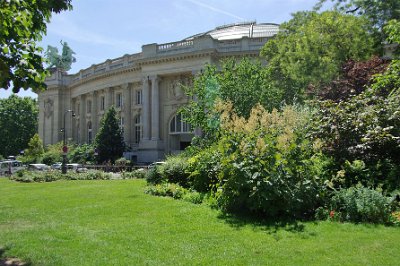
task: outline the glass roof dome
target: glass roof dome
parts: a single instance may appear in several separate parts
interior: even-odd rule
[[[263,37],[271,37],[275,35],[279,32],[279,25],[272,23],[264,23],[258,24],[255,22],[244,22],[242,23],[238,23],[226,25],[218,27],[213,30],[207,32],[194,35],[189,37],[183,40],[191,40],[197,37],[200,37],[206,35],[210,35],[213,39],[220,40],[229,40],[240,39],[244,37],[254,38]]]

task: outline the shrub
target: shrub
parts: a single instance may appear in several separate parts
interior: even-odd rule
[[[74,145],[74,146],[70,148],[70,151],[68,155],[68,160],[72,162],[77,163],[85,164],[88,162],[95,162],[94,150],[94,146],[91,144],[82,144],[80,145]]]
[[[194,204],[200,204],[202,203],[204,198],[204,194],[194,191],[188,191],[183,195],[182,199],[185,201],[190,202]]]
[[[131,164],[131,161],[123,157],[120,158],[115,161],[115,165],[120,166],[127,166]]]
[[[218,150],[216,146],[212,146],[212,147],[202,150],[188,160],[188,172],[190,173],[188,177],[190,187],[197,191],[202,192],[209,192],[212,188],[216,186],[218,180],[217,176],[220,168],[220,161],[221,155]]]
[[[217,180],[216,184],[210,184],[220,208],[227,211],[233,211],[246,209],[251,211],[269,216],[290,216],[303,217],[311,214],[310,211],[315,209],[320,203],[325,191],[324,181],[328,172],[329,161],[318,150],[319,144],[309,140],[307,126],[311,117],[309,110],[288,106],[283,108],[282,112],[275,111],[267,112],[262,106],[256,106],[252,111],[248,119],[236,115],[229,104],[222,104],[220,108],[221,112],[221,137],[212,149],[221,158],[207,156],[213,160],[212,165],[196,164],[205,168],[203,169],[193,169],[199,173],[208,173],[203,170],[208,167],[214,169]],[[204,178],[205,174],[197,174],[197,176]]]
[[[188,187],[188,178],[189,174],[187,172],[188,163],[187,162],[187,158],[183,156],[169,156],[163,165],[157,166],[159,167],[159,171],[162,179],[163,180],[169,183],[174,183],[179,184],[179,185],[184,187]]]
[[[101,171],[92,170],[85,173],[77,174],[80,178],[78,179],[85,180],[109,180],[113,177],[112,176],[110,173],[106,173],[102,171]]]
[[[183,196],[187,191],[186,189],[176,184],[168,183],[161,183],[163,184],[158,184],[154,186],[150,186],[146,187],[145,192],[147,194],[149,194],[157,196],[166,196],[171,197],[175,199],[181,199]]]
[[[122,172],[121,175],[122,179],[133,179],[137,178],[141,179],[145,178],[146,174],[146,171],[142,169],[138,169],[131,172]]]
[[[159,170],[159,166],[155,166],[147,171],[145,177],[147,182],[151,184],[160,184],[162,181],[163,180],[161,174]]]
[[[364,187],[358,186],[340,190],[336,192],[331,199],[330,204],[330,210],[340,214],[342,221],[377,223],[386,223],[390,222],[393,209],[393,198],[383,196],[381,192]]]

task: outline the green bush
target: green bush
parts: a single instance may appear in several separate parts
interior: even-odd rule
[[[159,167],[159,171],[161,175],[162,180],[164,180],[169,183],[174,183],[179,184],[179,185],[184,187],[188,187],[188,178],[189,174],[187,172],[188,163],[187,162],[187,158],[183,156],[171,156],[166,159],[165,163],[157,167]]]
[[[115,161],[115,165],[120,166],[127,166],[131,164],[131,161],[123,157],[120,158]]]
[[[109,173],[104,172],[102,171],[92,170],[85,173],[77,173],[77,176],[81,178],[78,179],[83,180],[110,180],[112,177],[113,176]]]
[[[185,201],[192,202],[190,203],[197,204],[201,204],[203,202],[204,198],[204,194],[194,191],[188,191],[183,195],[182,199]]]
[[[146,172],[146,176],[145,177],[147,182],[151,184],[160,184],[163,180],[162,176],[160,172],[159,166],[154,166],[156,167],[151,168]]]
[[[220,140],[208,149],[209,153],[201,153],[197,156],[192,157],[189,161],[191,165],[193,184],[199,182],[206,189],[204,180],[208,180],[210,186],[219,207],[226,211],[236,211],[247,210],[269,216],[281,216],[302,217],[311,215],[313,210],[320,205],[325,193],[324,181],[329,173],[328,169],[329,161],[318,150],[319,144],[309,140],[307,126],[311,117],[309,110],[286,106],[280,113],[276,110],[268,112],[260,106],[254,107],[248,119],[236,115],[228,104],[222,104]],[[213,184],[213,177],[218,178]],[[201,182],[195,179],[200,178]]]
[[[161,183],[163,184],[158,184],[154,186],[150,186],[146,187],[145,192],[147,194],[149,194],[157,196],[166,196],[171,197],[175,199],[180,199],[184,196],[183,195],[187,193],[186,189],[176,184],[170,183]]]
[[[76,163],[85,164],[89,162],[95,162],[94,147],[92,144],[83,144],[79,145],[75,145],[71,147],[70,146],[70,151],[68,154],[68,160],[71,162]]]
[[[20,171],[9,178],[19,182],[51,182],[63,179],[66,180],[110,180],[112,176],[111,174],[100,171],[91,170],[85,173],[78,173],[70,171],[63,175],[60,171],[45,171],[41,172],[37,171]]]
[[[121,175],[122,179],[141,179],[145,178],[146,174],[146,171],[142,169],[138,169],[130,172],[122,172]]]
[[[220,170],[220,161],[221,155],[218,150],[216,146],[212,146],[212,147],[204,149],[200,151],[195,155],[191,157],[188,161],[188,172],[190,173],[188,178],[189,180],[190,187],[197,191],[202,192],[209,192],[217,184],[218,180],[218,174]]]
[[[360,187],[353,187],[346,189],[342,189],[336,192],[331,199],[330,204],[330,208],[334,213],[338,213],[343,221],[378,223],[386,223],[390,222],[393,209],[393,198],[383,196],[381,192],[367,188],[358,186]]]

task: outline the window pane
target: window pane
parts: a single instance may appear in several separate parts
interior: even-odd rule
[[[175,132],[175,128],[176,130],[175,125],[175,117],[173,117],[172,121],[171,119],[170,128],[170,132]]]
[[[176,125],[177,129],[176,127],[176,132],[180,132],[182,131],[182,127],[181,114],[178,114],[176,117]]]

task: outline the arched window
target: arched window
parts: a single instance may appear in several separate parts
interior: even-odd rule
[[[190,133],[193,131],[193,127],[188,123],[184,121],[184,118],[182,114],[176,114],[172,119],[170,123],[170,134]]]
[[[142,119],[141,114],[138,114],[135,118],[134,123],[134,127],[135,137],[134,139],[135,143],[139,143],[142,138]]]
[[[91,144],[93,139],[92,124],[90,120],[87,124],[87,140],[89,144]]]

